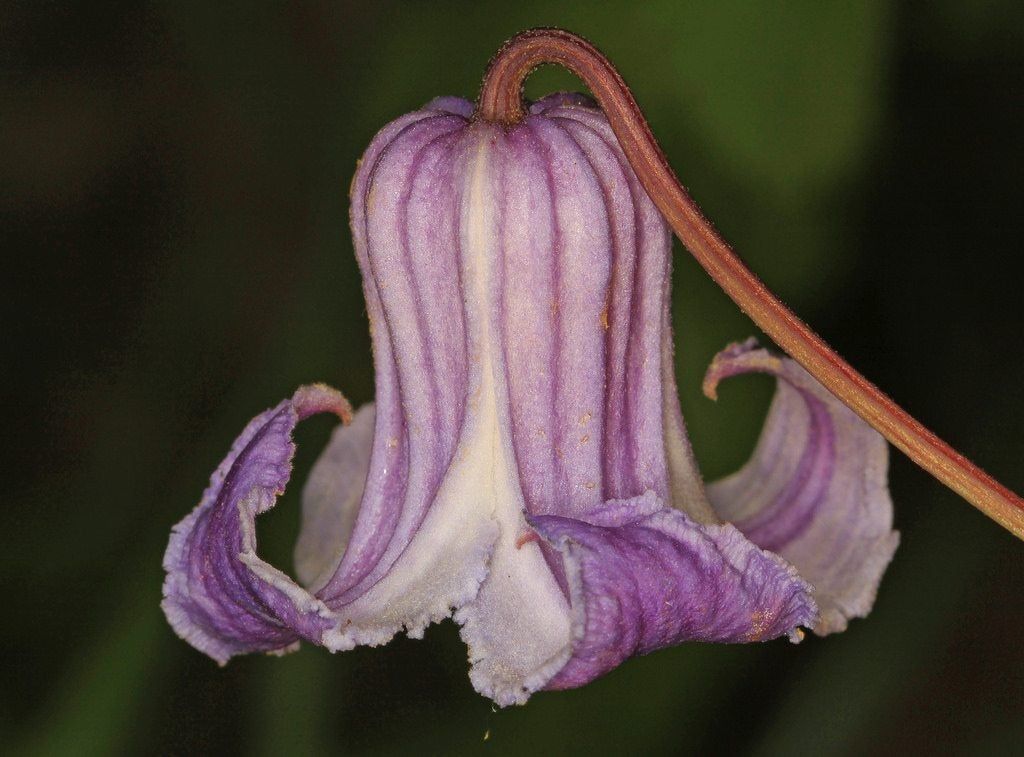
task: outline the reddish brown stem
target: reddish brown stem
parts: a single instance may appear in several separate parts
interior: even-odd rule
[[[563,65],[584,81],[601,105],[624,152],[645,189],[677,235],[702,266],[743,311],[786,352],[874,428],[921,467],[1020,538],[1024,539],[1024,501],[937,437],[850,366],[786,306],[751,272],[705,217],[674,174],[624,80],[607,59],[588,41],[559,29],[537,29],[521,33],[507,42],[492,60],[483,82],[476,117],[511,126],[524,118],[522,87],[527,76],[539,65],[551,63]]]

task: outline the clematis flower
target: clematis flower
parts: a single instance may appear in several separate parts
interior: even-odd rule
[[[307,386],[250,422],[215,473],[197,508],[174,528],[166,554],[163,609],[182,638],[222,664],[239,653],[290,651],[302,640],[336,651],[384,643],[401,631],[418,638],[430,624],[453,616],[468,647],[473,687],[502,706],[525,701],[534,690],[579,687],[634,656],[686,641],[745,642],[844,630],[849,619],[866,615],[897,543],[886,480],[887,448],[884,440],[799,366],[747,343],[732,346],[714,358],[704,388],[713,397],[720,379],[757,371],[777,379],[776,394],[753,457],[738,473],[704,488],[676,399],[670,312],[670,232],[627,162],[602,112],[580,96],[558,95],[536,102],[522,121],[509,127],[472,117],[473,105],[455,98],[442,98],[391,123],[376,136],[361,162],[351,189],[351,221],[373,341],[377,401],[353,414],[341,394],[322,385]],[[343,420],[305,485],[295,580],[258,557],[254,518],[271,507],[289,480],[295,425],[321,411]]]

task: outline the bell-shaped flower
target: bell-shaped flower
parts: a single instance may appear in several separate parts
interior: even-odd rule
[[[526,119],[509,129],[472,117],[472,104],[446,97],[389,124],[373,140],[352,183],[352,233],[363,278],[376,367],[376,403],[355,412],[350,424],[339,427],[304,488],[302,529],[296,549],[297,582],[256,554],[255,517],[286,487],[297,422],[318,411],[336,413],[347,424],[350,408],[337,391],[315,385],[252,420],[217,471],[197,508],[174,529],[165,559],[164,609],[174,629],[189,643],[224,664],[232,655],[258,651],[283,653],[303,640],[337,650],[381,644],[402,630],[418,638],[428,625],[450,616],[461,626],[476,689],[503,705],[522,702],[535,690],[575,688],[631,657],[685,641],[745,642],[788,635],[798,640],[802,625],[822,634],[845,628],[848,617],[865,615],[897,542],[886,483],[887,449],[884,441],[793,361],[773,357],[749,343],[721,352],[709,370],[705,390],[712,395],[720,378],[752,371],[772,374],[778,389],[753,459],[737,473],[704,489],[676,400],[669,290],[671,244],[667,227],[626,163],[603,113],[578,96],[554,96],[535,103]]]

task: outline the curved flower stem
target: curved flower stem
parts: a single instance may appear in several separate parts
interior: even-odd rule
[[[646,191],[685,246],[726,293],[775,342],[856,413],[921,467],[1018,537],[1024,540],[1024,501],[946,444],[857,372],[775,296],[742,261],[701,212],[673,172],[624,80],[609,61],[588,41],[559,29],[534,29],[519,34],[507,42],[490,62],[481,90],[475,117],[511,126],[524,118],[522,87],[527,76],[539,65],[551,63],[566,67],[587,84],[604,111],[628,159]]]

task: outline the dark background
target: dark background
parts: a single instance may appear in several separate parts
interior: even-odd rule
[[[193,507],[210,473],[248,418],[308,381],[327,380],[359,404],[373,397],[367,324],[347,227],[347,189],[356,161],[378,127],[439,94],[474,96],[485,62],[505,38],[527,26],[559,24],[590,37],[620,66],[676,168],[705,210],[759,274],[847,358],[921,419],[1014,490],[1024,492],[1024,320],[1021,316],[1021,188],[1024,123],[1024,26],[1013,2],[952,3],[682,2],[594,4],[544,2],[4,3],[0,6],[0,184],[4,495],[0,509],[0,745],[24,754],[458,752],[839,754],[934,751],[1000,754],[1024,746],[1024,546],[894,452],[890,480],[903,541],[870,617],[831,639],[734,647],[688,645],[634,660],[580,691],[537,694],[526,707],[496,711],[468,685],[464,650],[450,621],[425,637],[333,656],[309,647],[287,658],[244,657],[222,670],[173,636],[160,611],[161,558],[170,527]],[[736,468],[750,452],[771,392],[771,383],[750,377],[726,386],[717,406],[700,397],[699,380],[713,352],[755,330],[681,250],[676,270],[675,311],[682,399],[700,460],[710,479]],[[298,485],[260,522],[261,552],[286,568],[298,520]],[[332,426],[321,418],[299,429],[298,484]],[[568,75],[545,69],[530,80],[530,94],[577,86]]]

